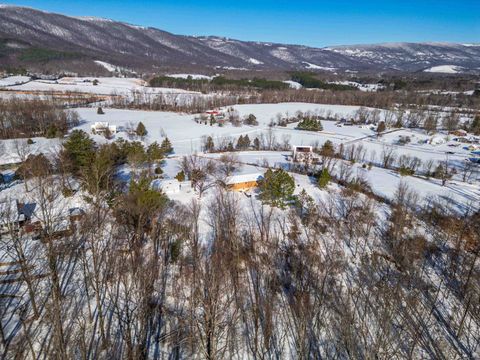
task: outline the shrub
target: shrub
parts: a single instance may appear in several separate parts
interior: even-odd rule
[[[136,131],[137,136],[144,137],[148,134],[148,130],[147,132],[145,125],[141,122],[139,122],[137,126]]]
[[[30,137],[27,141],[27,144],[30,145],[34,144],[34,142]]]
[[[98,107],[97,112],[97,114],[101,115],[105,114],[102,108],[103,107]]]
[[[74,192],[70,188],[64,187],[62,189],[62,195],[66,198],[73,196]]]
[[[249,114],[248,117],[245,118],[244,123],[245,125],[249,125],[256,126],[258,125],[258,123],[257,119],[254,114]]]
[[[409,176],[414,175],[415,171],[414,170],[404,166],[402,166],[398,171],[401,176]]]
[[[183,170],[179,172],[178,172],[176,176],[175,175],[175,179],[176,179],[180,182],[186,181],[185,180],[185,174]]]

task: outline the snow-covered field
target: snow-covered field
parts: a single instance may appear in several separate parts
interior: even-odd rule
[[[150,94],[163,94],[167,93],[184,94],[193,94],[197,95],[200,93],[172,88],[150,88],[144,80],[135,78],[96,77],[65,77],[55,81],[51,80],[35,80],[23,83],[17,76],[15,79],[9,78],[3,79],[4,84],[0,83],[0,87],[4,87],[8,86],[8,90],[19,91],[41,91],[46,92],[50,91],[61,92],[78,92],[102,95],[130,95],[132,91],[144,92]],[[20,85],[14,85],[16,82],[20,82]],[[99,81],[95,86],[94,80]]]
[[[26,83],[30,81],[32,79],[28,76],[8,76],[10,77],[0,78],[0,87],[4,87],[13,86],[20,84]]]
[[[436,73],[455,74],[462,72],[463,68],[459,66],[453,65],[442,65],[438,66],[434,66],[423,71],[425,72]]]
[[[210,76],[199,74],[190,74],[182,73],[178,74],[168,74],[164,76],[181,79],[186,79],[190,78],[194,80],[211,80],[216,76]]]

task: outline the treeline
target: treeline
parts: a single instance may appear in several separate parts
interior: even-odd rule
[[[80,121],[77,112],[63,109],[57,102],[38,99],[31,99],[27,100],[15,98],[11,99],[0,99],[0,138],[32,137],[39,136],[44,136],[49,138],[62,136],[66,134],[67,130],[74,126],[78,125]]]
[[[193,79],[191,76],[186,78],[176,78],[165,76],[160,76],[150,80],[149,84],[153,87],[172,87],[184,89],[192,91],[197,91],[206,92],[210,91],[255,89],[262,90],[279,90],[286,89],[290,86],[282,81],[268,80],[263,78],[243,79],[231,79],[221,76],[214,77],[210,80],[206,79]]]
[[[461,109],[465,112],[473,114],[480,109],[480,97],[465,95],[454,96],[438,94],[423,94],[414,92],[392,91],[370,92],[343,90],[345,91],[294,89],[270,90],[265,89],[261,91],[254,88],[250,90],[226,90],[220,94],[190,94],[178,93],[152,94],[145,91],[135,91],[128,97],[118,96],[112,97],[112,107],[198,113],[212,108],[242,104],[251,104],[293,102],[304,102],[321,104],[344,105],[352,105],[377,108],[393,108],[435,110],[431,108],[436,105],[437,109],[445,107],[453,107]]]

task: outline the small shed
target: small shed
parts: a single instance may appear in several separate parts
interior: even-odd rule
[[[234,175],[227,178],[225,182],[227,188],[231,190],[242,191],[248,190],[257,187],[260,180],[263,179],[263,175],[259,173],[252,173],[250,174]]]

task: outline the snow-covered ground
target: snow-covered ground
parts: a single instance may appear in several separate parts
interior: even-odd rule
[[[0,78],[0,87],[15,86],[13,85],[22,84],[30,81],[32,79],[28,76],[8,76],[10,77]]]
[[[335,68],[331,67],[320,66],[312,63],[307,62],[303,62],[303,65],[304,63],[306,69],[318,70],[331,71],[333,71],[332,72],[336,70]]]
[[[5,165],[18,163],[22,161],[22,157],[25,153],[22,147],[27,146],[27,155],[30,154],[34,155],[42,153],[48,156],[54,155],[56,153],[61,149],[61,140],[57,138],[53,139],[49,139],[40,137],[38,138],[32,138],[34,144],[28,145],[26,143],[26,139],[22,139],[16,140],[12,139],[4,140],[0,140],[0,165]]]
[[[135,73],[135,72],[126,68],[114,65],[104,61],[96,60],[95,63],[101,66],[110,72],[120,72],[124,71],[126,72]]]
[[[335,81],[337,82],[332,82],[333,84],[346,85],[358,88],[361,91],[368,92],[372,92],[381,90],[385,88],[384,85],[380,84],[364,84],[352,81]]]
[[[174,78],[185,79],[189,78],[189,77],[194,80],[211,80],[216,76],[210,76],[199,74],[185,74],[181,73],[183,74],[166,74],[165,76]]]
[[[197,95],[200,93],[172,88],[154,88],[148,87],[146,82],[142,79],[132,78],[100,77],[65,77],[56,81],[42,80],[31,81],[27,83],[19,85],[9,86],[8,90],[27,91],[39,91],[78,92],[102,95],[109,95],[113,94],[122,95],[130,95],[132,91],[144,92],[150,94],[162,94],[166,93],[185,94],[193,94]],[[94,80],[99,81],[96,86]]]
[[[439,73],[452,74],[456,74],[462,72],[463,68],[459,66],[453,65],[441,65],[439,66],[435,66],[424,70],[424,72]]]

